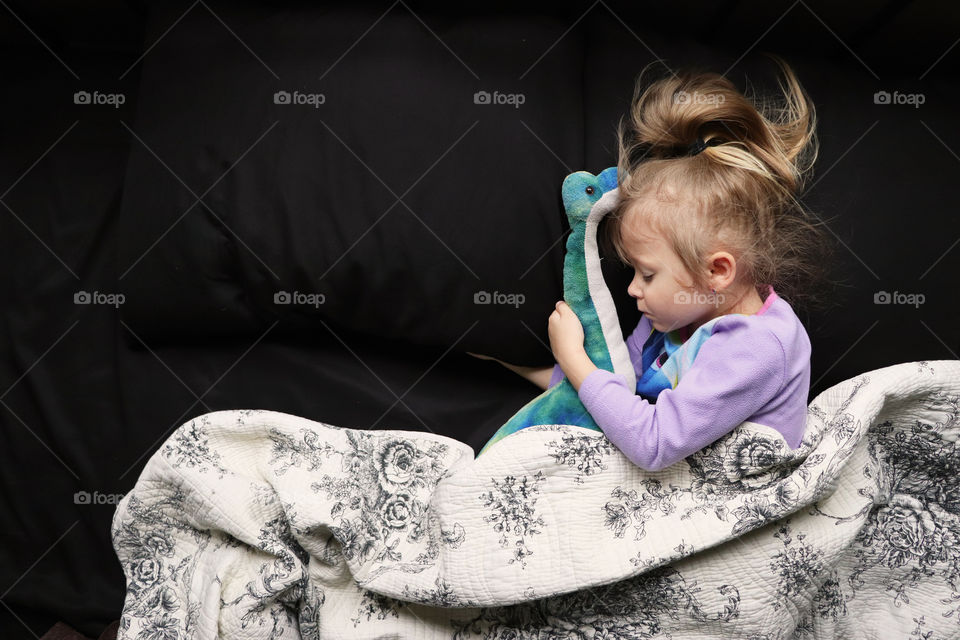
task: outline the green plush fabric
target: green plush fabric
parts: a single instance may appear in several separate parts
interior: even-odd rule
[[[604,283],[597,244],[597,230],[600,220],[614,209],[619,198],[616,167],[611,167],[596,175],[583,171],[567,175],[562,186],[562,198],[571,231],[567,240],[564,264],[564,300],[578,316],[583,326],[585,350],[595,365],[622,376],[630,389],[636,386],[635,373],[624,341],[612,296]],[[541,425],[573,425],[595,430],[600,430],[580,400],[577,392],[565,377],[561,382],[548,389],[525,405],[495,433],[477,455],[482,454],[497,442],[526,427]]]

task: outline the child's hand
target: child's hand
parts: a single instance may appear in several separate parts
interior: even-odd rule
[[[582,382],[597,368],[586,353],[584,346],[584,333],[582,325],[579,319],[572,309],[563,301],[559,301],[556,306],[556,310],[550,315],[548,324],[551,346],[555,357],[570,384],[579,392]]]
[[[468,352],[464,352],[467,353],[467,354],[479,359],[484,360],[490,360],[500,362],[497,359],[490,356]]]
[[[549,317],[548,324],[549,338],[555,359],[564,367],[564,363],[572,360],[581,354],[586,354],[583,346],[584,340],[584,333],[581,322],[575,313],[563,300],[557,302],[555,311]]]

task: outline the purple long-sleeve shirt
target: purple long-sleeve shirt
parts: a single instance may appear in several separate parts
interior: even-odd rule
[[[710,320],[685,338],[678,330],[667,334],[652,329],[650,322],[644,315],[626,342],[638,379],[637,389],[629,389],[621,377],[602,368],[588,374],[579,388],[580,399],[609,440],[636,465],[655,472],[677,462],[717,440],[745,421],[766,425],[780,432],[791,448],[799,447],[805,430],[809,389],[811,345],[805,329],[791,307],[771,287],[762,308],[756,314],[729,314]],[[563,371],[556,364],[549,387],[564,379]]]

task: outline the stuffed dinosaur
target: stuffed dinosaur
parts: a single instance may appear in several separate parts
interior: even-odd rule
[[[567,176],[562,185],[562,200],[571,229],[566,245],[564,264],[564,300],[579,317],[584,331],[584,347],[589,357],[596,366],[620,375],[631,389],[636,388],[636,375],[621,330],[613,299],[603,279],[597,245],[597,231],[600,220],[615,208],[619,197],[616,167],[611,167],[596,176],[583,170]],[[523,428],[539,425],[573,425],[600,431],[571,384],[565,377],[561,382],[548,389],[525,405],[495,433],[477,455],[481,455],[497,442]]]

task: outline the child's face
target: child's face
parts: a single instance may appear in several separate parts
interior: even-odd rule
[[[712,295],[697,292],[693,286],[693,279],[664,238],[648,229],[644,232],[627,222],[622,238],[625,251],[630,258],[635,271],[634,277],[627,289],[628,294],[637,299],[637,307],[651,322],[654,329],[664,332],[672,331],[694,323],[698,326],[707,320],[716,307]]]

